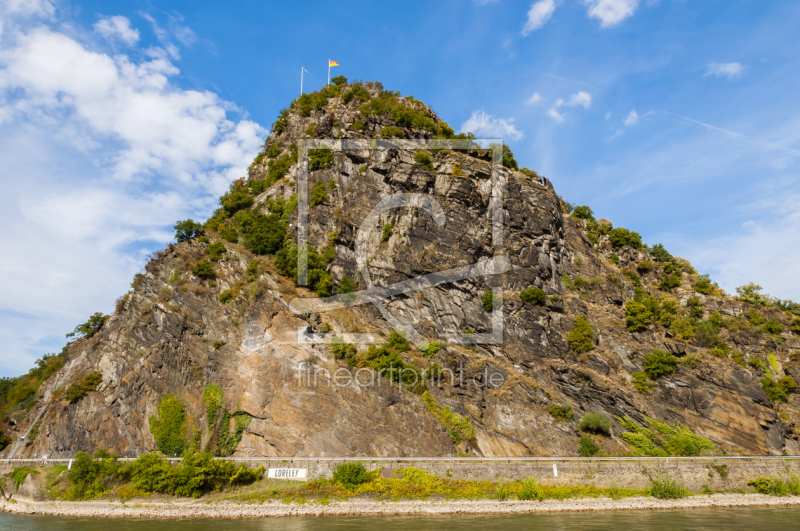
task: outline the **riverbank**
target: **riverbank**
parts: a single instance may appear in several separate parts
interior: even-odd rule
[[[16,514],[111,518],[153,518],[174,519],[197,518],[250,518],[304,516],[432,515],[483,514],[513,514],[645,510],[660,510],[702,508],[771,507],[800,506],[800,496],[776,497],[758,494],[727,494],[698,495],[676,500],[661,500],[649,497],[639,497],[616,500],[607,498],[591,498],[560,500],[530,501],[459,500],[455,501],[380,501],[351,499],[327,504],[268,502],[261,504],[241,504],[225,502],[210,503],[196,500],[159,502],[144,500],[132,500],[126,503],[115,501],[91,501],[73,502],[51,501],[38,502],[19,499],[15,503],[0,500],[0,510]]]

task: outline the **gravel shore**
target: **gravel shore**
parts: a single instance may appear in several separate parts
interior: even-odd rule
[[[322,505],[318,504],[288,505],[281,502],[269,502],[262,504],[208,503],[192,501],[181,501],[149,503],[145,501],[124,503],[107,501],[65,502],[39,502],[19,500],[15,503],[0,500],[0,510],[12,513],[85,517],[126,518],[246,518],[301,516],[389,515],[494,514],[509,514],[614,510],[653,510],[724,507],[783,506],[800,506],[800,497],[774,497],[756,494],[715,494],[695,496],[678,500],[661,500],[645,497],[616,500],[604,498],[534,501],[413,501],[385,502],[366,500],[350,500]]]

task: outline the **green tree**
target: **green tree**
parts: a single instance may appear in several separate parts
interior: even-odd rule
[[[650,248],[649,251],[650,256],[651,256],[660,262],[668,263],[673,261],[674,257],[665,249],[663,245],[659,243]]]
[[[347,84],[348,78],[343,75],[339,75],[332,78],[331,81],[333,84],[339,86]]]
[[[314,171],[333,166],[334,160],[334,151],[328,148],[320,148],[318,149],[313,149],[309,150],[310,167],[310,171]]]
[[[630,332],[636,332],[646,330],[651,324],[652,313],[649,307],[643,303],[635,300],[626,301],[625,307],[626,319],[626,326]]]
[[[587,434],[583,434],[580,439],[579,454],[583,457],[591,457],[595,455],[599,452],[599,448],[593,438]]]
[[[594,349],[593,335],[593,331],[591,326],[584,316],[579,315],[575,319],[574,325],[572,331],[567,334],[567,341],[571,349],[576,353],[580,353],[592,350]]]
[[[594,221],[595,219],[593,210],[588,206],[582,205],[584,206],[577,206],[573,208],[572,216],[581,219]]]
[[[182,400],[175,395],[169,394],[163,396],[159,402],[157,417],[150,417],[149,421],[150,429],[159,450],[168,456],[180,456],[186,450],[189,428],[185,406]]]
[[[327,201],[329,197],[324,183],[321,181],[317,181],[312,189],[311,196],[310,207],[314,207]]]
[[[674,356],[664,351],[656,349],[644,357],[644,371],[648,377],[654,380],[666,375],[670,375],[674,373],[678,364],[678,359]]]
[[[186,219],[188,220],[178,221],[174,226],[175,232],[175,237],[178,242],[181,242],[192,238],[198,235],[202,232],[202,224],[195,222],[191,219]]]
[[[620,227],[612,229],[609,233],[609,239],[613,247],[620,247],[627,245],[635,249],[641,248],[642,246],[641,236],[636,232],[623,228]]]
[[[544,305],[546,301],[546,297],[545,292],[541,289],[535,286],[531,286],[528,288],[520,292],[520,298],[523,303],[529,303],[533,305]]]
[[[84,323],[77,326],[74,331],[66,335],[67,338],[75,337],[82,338],[80,337],[90,338],[98,332],[99,332],[105,323],[110,317],[102,314],[101,312],[96,312]]]
[[[196,264],[193,270],[193,274],[199,278],[207,280],[211,280],[216,278],[216,273],[211,262],[205,259]]]
[[[749,303],[761,306],[771,306],[770,296],[761,294],[762,287],[753,283],[748,284],[748,285],[737,287],[736,290],[739,295],[739,300]]]

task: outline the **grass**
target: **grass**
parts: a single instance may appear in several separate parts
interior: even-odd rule
[[[650,495],[658,499],[678,499],[686,497],[691,493],[677,480],[662,474],[659,474],[652,478],[652,485],[650,491]]]

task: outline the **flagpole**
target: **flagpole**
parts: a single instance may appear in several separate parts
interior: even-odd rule
[[[301,88],[300,95],[304,94],[303,93],[303,77],[304,67],[301,67]]]
[[[331,60],[329,58],[328,73],[328,80],[327,84],[329,85],[330,83],[330,69],[331,65],[330,64]]]

